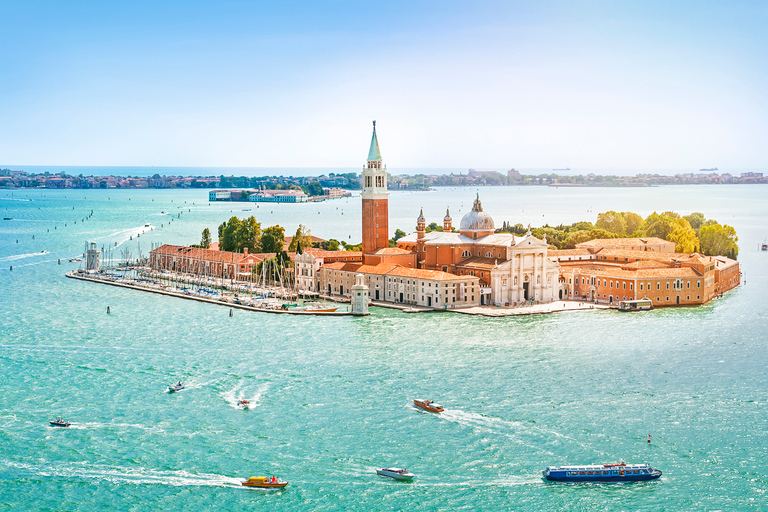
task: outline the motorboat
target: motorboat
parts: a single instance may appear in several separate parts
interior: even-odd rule
[[[173,385],[168,388],[169,393],[172,393],[177,392],[185,388],[185,386],[180,380],[177,384]]]
[[[70,257],[69,262],[81,262],[84,260],[81,258],[71,258]]]
[[[238,399],[238,404],[244,407],[249,407],[251,403],[248,399],[240,399],[239,401]]]
[[[378,475],[389,477],[397,480],[406,481],[410,481],[416,476],[407,469],[402,469],[394,467],[389,468],[385,468],[377,469],[376,471]]]
[[[648,463],[640,464],[628,464],[621,462],[598,465],[568,466],[547,467],[542,473],[545,480],[563,482],[602,482],[611,483],[616,482],[645,481],[658,479],[662,475],[662,471],[652,467]]]
[[[434,402],[430,400],[418,399],[413,399],[413,403],[418,407],[429,412],[438,413],[443,412],[444,410],[443,406]]]
[[[71,426],[71,423],[62,419],[61,417],[56,417],[58,418],[54,421],[50,421],[51,426],[60,427],[67,427]]]
[[[288,481],[283,480],[277,477],[251,477],[246,481],[241,484],[246,487],[265,488],[283,488],[288,485]]]

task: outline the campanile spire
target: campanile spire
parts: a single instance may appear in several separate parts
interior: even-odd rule
[[[376,131],[376,122],[373,120],[373,132],[367,162],[363,169],[362,200],[362,222],[363,234],[362,249],[364,254],[373,254],[379,249],[388,247],[389,243],[388,220],[388,199],[386,166],[383,164]]]

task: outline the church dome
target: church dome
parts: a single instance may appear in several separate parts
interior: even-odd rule
[[[495,225],[492,217],[483,211],[478,195],[470,212],[463,216],[460,223],[460,231],[495,231]]]

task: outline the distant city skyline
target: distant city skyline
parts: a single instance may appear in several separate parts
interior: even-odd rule
[[[676,173],[718,167],[720,172],[763,171],[768,163],[768,102],[764,90],[768,75],[768,5],[763,2],[712,3],[690,2],[487,2],[361,3],[161,2],[138,1],[127,4],[88,2],[2,3],[0,12],[5,27],[0,36],[0,114],[0,167],[31,170],[37,166],[97,168],[187,168],[361,171],[374,118],[384,161],[391,172],[466,172],[467,168],[529,171],[571,168],[565,174],[596,173],[624,175],[643,172]]]

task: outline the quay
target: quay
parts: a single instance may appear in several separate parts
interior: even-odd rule
[[[352,316],[352,311],[309,311],[274,308],[257,307],[235,302],[237,300],[234,295],[215,299],[173,290],[159,284],[148,283],[128,278],[119,280],[114,276],[96,273],[92,273],[74,270],[66,273],[66,277],[85,281],[158,294],[235,308],[251,311],[278,314],[327,316]]]

